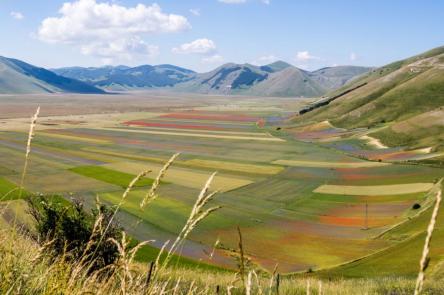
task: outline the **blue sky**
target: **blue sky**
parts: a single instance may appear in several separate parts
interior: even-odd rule
[[[47,1],[25,0],[0,0],[0,32],[3,39],[0,43],[0,55],[18,58],[37,65],[46,67],[79,66],[100,66],[106,64],[125,64],[129,65],[169,63],[200,71],[207,71],[226,62],[265,64],[280,59],[306,69],[316,69],[326,66],[350,64],[354,65],[379,66],[444,44],[444,1],[415,1],[381,0],[363,1],[341,0],[199,0],[159,0],[155,2],[144,0],[51,0]]]

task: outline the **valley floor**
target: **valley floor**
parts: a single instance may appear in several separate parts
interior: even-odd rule
[[[0,194],[4,203],[19,204],[16,192],[8,193],[19,185],[30,115],[37,104],[42,106],[42,115],[38,120],[25,187],[28,192],[79,196],[92,206],[97,194],[105,203],[119,204],[123,192],[132,178],[143,170],[152,170],[147,179],[134,189],[123,205],[119,217],[127,232],[139,240],[155,239],[153,246],[158,248],[175,237],[185,222],[202,186],[212,172],[219,171],[211,188],[220,192],[213,203],[223,207],[195,229],[180,254],[199,264],[233,269],[237,266],[232,254],[237,248],[237,225],[242,229],[246,254],[256,268],[272,272],[277,264],[279,273],[302,273],[314,271],[322,277],[370,277],[398,275],[412,279],[416,274],[433,196],[430,191],[438,179],[444,177],[444,168],[416,164],[429,151],[408,151],[402,148],[385,148],[367,136],[367,131],[338,129],[327,122],[302,128],[285,128],[286,119],[305,105],[303,101],[284,99],[233,98],[220,96],[172,97],[159,94],[129,94],[110,96],[32,96],[0,98]],[[138,205],[163,165],[176,151],[182,153],[167,173],[159,191],[160,197],[142,212]],[[431,254],[431,268],[440,274],[444,250],[442,223],[444,216],[443,212],[439,217]],[[137,257],[141,261],[151,261],[157,252],[147,248]],[[417,202],[419,209],[412,209]]]

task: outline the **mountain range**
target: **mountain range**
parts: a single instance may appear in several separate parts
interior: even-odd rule
[[[193,71],[172,65],[159,65],[153,66],[145,65],[132,68],[126,66],[90,68],[72,67],[68,68],[52,69],[56,74],[70,78],[80,80],[108,91],[125,91],[139,89],[161,88],[173,91],[210,94],[237,94],[263,96],[306,97],[320,96],[330,90],[338,88],[358,76],[368,71],[371,68],[351,66],[343,66],[326,68],[311,72],[302,70],[282,61],[263,66],[257,66],[249,64],[241,64],[229,63],[221,66],[212,71],[205,73],[197,73]]]
[[[158,89],[193,93],[250,95],[272,97],[316,97],[338,88],[370,70],[366,67],[346,66],[328,67],[312,72],[303,70],[281,61],[262,66],[230,63],[221,66],[212,71],[205,73],[197,73],[191,70],[169,64],[155,65],[143,65],[135,67],[121,66],[87,67],[70,67],[46,70],[13,58],[0,57],[0,93],[6,94],[21,93],[101,93],[123,91]]]

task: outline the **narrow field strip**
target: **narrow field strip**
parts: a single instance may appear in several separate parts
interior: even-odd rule
[[[259,132],[247,132],[229,131],[225,131],[205,130],[199,130],[199,133],[220,134],[234,135],[249,136],[255,136],[272,137],[269,133]],[[182,132],[186,132],[195,133],[196,131],[197,130],[183,128],[183,129],[176,128],[154,127],[137,127],[130,124],[127,124],[130,126],[138,129],[143,131],[144,130],[162,130],[169,131]]]
[[[107,140],[96,139],[88,137],[82,137],[81,135],[77,135],[75,136],[62,134],[45,132],[46,131],[41,131],[40,130],[39,135],[42,135],[46,137],[50,137],[60,139],[64,139],[77,141],[81,141],[91,143],[104,144],[108,144],[112,142]]]
[[[414,193],[425,192],[431,189],[435,185],[432,183],[411,183],[407,184],[385,185],[363,186],[357,186],[335,185],[321,185],[312,192],[319,193],[329,194],[350,195],[374,195],[378,196],[387,195],[392,195],[407,194]]]
[[[281,165],[287,166],[302,167],[325,168],[356,168],[377,167],[391,165],[390,163],[376,162],[367,161],[357,162],[334,162],[312,161],[288,160],[276,160],[271,163]]]
[[[125,132],[132,133],[147,134],[164,135],[175,136],[194,137],[213,138],[222,139],[245,140],[265,141],[276,142],[285,142],[285,140],[279,138],[273,137],[257,137],[239,136],[221,135],[217,135],[197,133],[170,132],[156,131],[135,130],[129,129],[104,128],[103,128],[94,128],[93,130],[102,130],[118,132]]]
[[[200,123],[200,124],[204,122],[208,124],[214,124],[226,126],[235,127],[239,126],[246,127],[250,126],[250,127],[254,125],[254,122],[232,122],[226,121],[206,120],[205,121],[199,120],[194,120],[188,119],[186,120],[182,119],[168,118],[157,117],[152,119],[159,122],[167,122],[188,123]]]
[[[217,169],[241,172],[258,174],[271,175],[276,174],[284,170],[284,167],[280,166],[264,165],[250,164],[229,162],[209,160],[195,159],[191,159],[193,160],[188,160],[183,163],[187,165],[195,167],[211,168],[217,170]]]
[[[81,149],[85,151],[96,154],[100,154],[113,157],[129,159],[142,161],[146,161],[164,164],[169,159],[165,158],[160,158],[144,156],[139,155],[135,154],[130,154],[122,152],[113,151],[95,148],[90,148],[86,147]]]

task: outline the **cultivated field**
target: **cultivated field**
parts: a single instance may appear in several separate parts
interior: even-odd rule
[[[350,131],[336,128],[327,122],[299,129],[281,129],[287,117],[304,103],[288,99],[227,98],[219,96],[171,97],[159,94],[111,95],[108,102],[104,97],[86,96],[57,96],[57,103],[50,103],[54,98],[36,96],[0,97],[0,197],[19,185],[29,119],[33,107],[41,103],[43,113],[38,122],[25,187],[27,191],[79,196],[92,206],[97,194],[105,203],[118,204],[128,182],[144,169],[152,171],[140,182],[124,203],[119,217],[128,232],[139,240],[157,239],[154,245],[160,247],[165,241],[174,237],[185,222],[202,185],[213,171],[218,171],[212,189],[220,191],[214,203],[223,206],[195,230],[180,252],[193,260],[226,267],[235,266],[230,250],[237,248],[237,225],[242,229],[246,254],[259,267],[272,271],[277,263],[281,273],[334,268],[337,272],[356,277],[367,270],[353,263],[345,271],[337,266],[377,252],[396,258],[396,249],[409,242],[406,235],[389,231],[394,225],[407,221],[406,228],[418,211],[411,207],[416,203],[427,209],[429,190],[437,179],[444,176],[443,168],[399,163],[400,154],[409,153],[408,160],[420,153],[393,148],[388,150],[368,143],[365,130]],[[139,205],[153,179],[167,160],[176,152],[182,153],[168,172],[160,188],[160,196],[148,210],[140,211]],[[370,257],[361,263],[374,264],[383,272],[391,266]],[[444,254],[444,244],[434,243],[432,255]],[[220,242],[213,258],[208,254],[218,238]],[[19,197],[14,191],[3,199],[11,200]],[[405,275],[415,275],[417,264]],[[412,259],[419,260],[419,253],[414,252]],[[419,227],[410,230],[415,233],[423,230]]]

